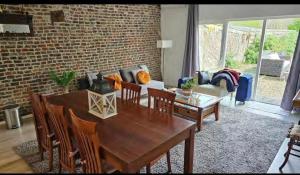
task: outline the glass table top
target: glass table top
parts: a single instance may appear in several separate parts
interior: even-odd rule
[[[175,102],[180,103],[184,105],[188,105],[193,107],[197,107],[204,108],[208,106],[221,100],[221,98],[214,96],[204,94],[196,92],[192,92],[192,94],[188,96],[184,95],[181,93],[181,89],[175,90],[176,96]]]

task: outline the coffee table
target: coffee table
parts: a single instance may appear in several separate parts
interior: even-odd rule
[[[185,96],[180,93],[181,89],[177,88],[173,88],[168,90],[176,93],[176,97],[174,105],[174,113],[177,114],[182,117],[196,120],[197,124],[197,128],[199,132],[203,128],[202,124],[204,119],[210,115],[211,114],[215,114],[215,121],[219,120],[219,111],[220,101],[223,99],[220,97],[218,97],[200,93],[196,92],[191,92],[193,93],[189,96]]]

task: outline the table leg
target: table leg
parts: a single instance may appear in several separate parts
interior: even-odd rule
[[[214,110],[215,116],[215,120],[218,121],[219,119],[219,114],[220,102],[219,102],[215,105]]]
[[[194,147],[194,137],[195,129],[193,128],[189,130],[190,134],[189,137],[185,140],[185,144],[184,157],[184,173],[192,173],[193,171],[193,163]]]
[[[201,114],[197,120],[197,130],[198,132],[202,130],[203,117],[202,119],[202,117]]]
[[[197,124],[197,130],[198,132],[202,130],[202,125],[203,121],[202,110],[198,109],[198,114],[197,121],[196,126]]]

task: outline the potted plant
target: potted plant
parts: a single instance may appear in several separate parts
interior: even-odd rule
[[[182,93],[182,94],[186,96],[190,96],[192,93],[192,89],[197,83],[197,77],[194,77],[194,78],[187,81],[183,84],[181,85]]]
[[[69,85],[71,81],[75,78],[76,74],[74,71],[67,71],[63,72],[63,74],[61,76],[57,75],[57,74],[54,70],[50,71],[50,78],[55,82],[56,82],[57,85],[63,87],[64,89],[64,93],[68,93],[69,91]]]

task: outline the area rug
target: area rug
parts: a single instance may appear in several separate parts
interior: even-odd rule
[[[287,134],[288,129],[292,124],[287,122],[273,118],[261,115],[254,114],[241,110],[222,106],[221,111],[220,120],[216,122],[213,115],[204,120],[204,126],[203,130],[195,134],[194,151],[194,158],[193,173],[266,173]],[[32,168],[34,172],[46,172],[48,167],[47,160],[47,156],[44,161],[40,162],[37,152],[37,143],[35,140],[26,142],[16,147],[15,151],[26,160],[26,161]],[[171,149],[171,153],[172,173],[183,173],[184,151],[184,144],[183,142]],[[151,169],[152,173],[162,173],[167,172],[166,156],[156,163]],[[58,172],[57,166],[58,158],[56,152],[55,157],[54,169],[53,172]],[[145,172],[145,168],[141,169],[141,173]]]

